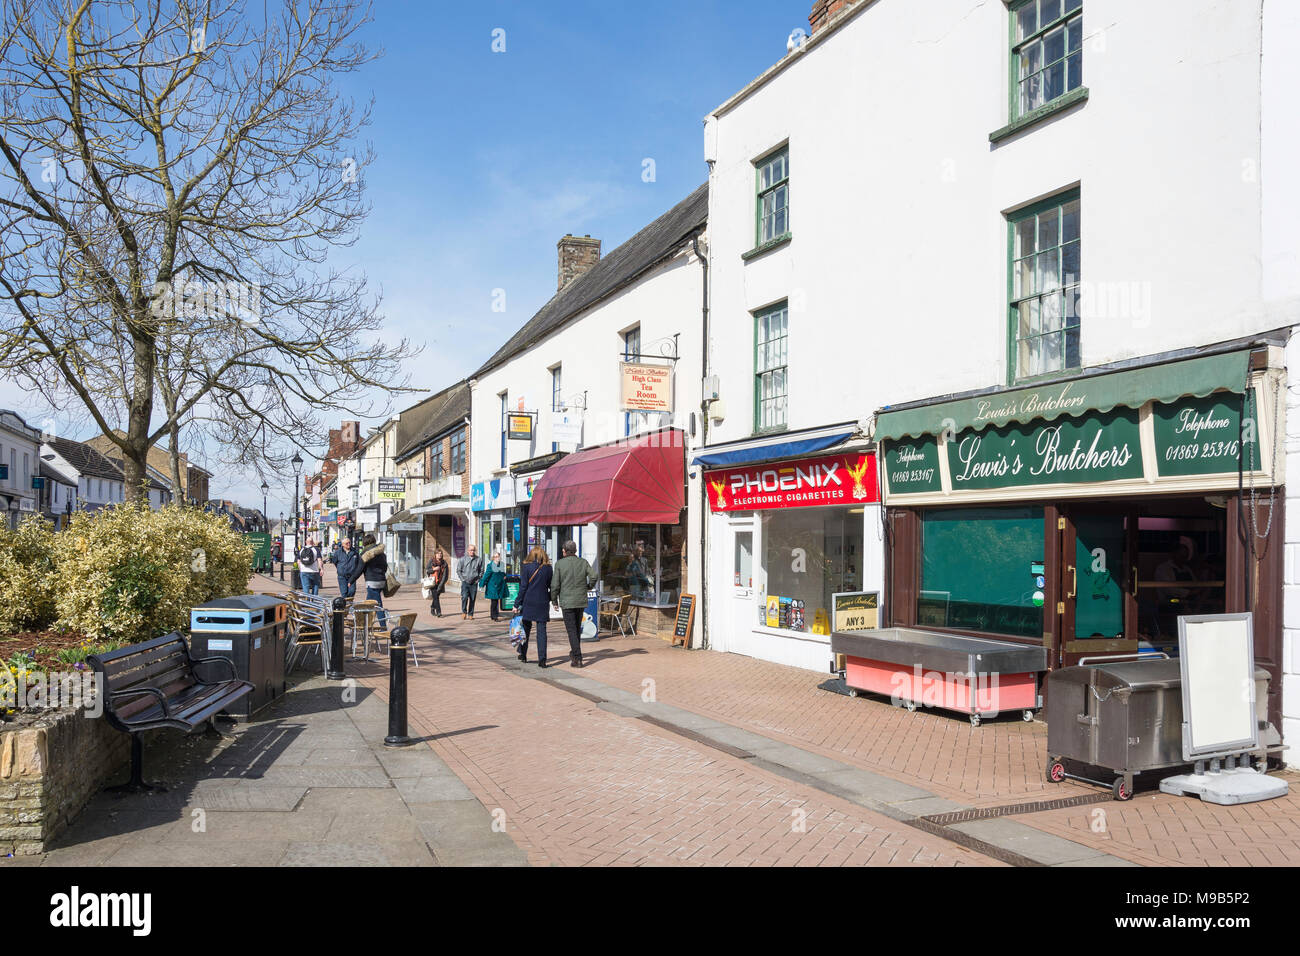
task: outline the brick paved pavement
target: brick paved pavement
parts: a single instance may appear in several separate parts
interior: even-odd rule
[[[808,822],[849,825],[832,813],[861,814],[864,809],[808,787],[792,796],[789,783],[714,749],[607,712],[541,682],[525,680],[472,653],[475,640],[505,645],[504,624],[460,621],[459,614],[431,623],[417,591],[389,602],[396,609],[422,610],[416,637],[431,667],[417,672],[430,689],[414,703],[422,717],[441,727],[472,726],[475,715],[499,714],[490,744],[455,738],[459,752],[439,752],[486,805],[503,807],[520,826],[516,838],[535,862],[549,859],[546,834],[559,813],[565,832],[585,835],[562,851],[560,862],[612,862],[605,857],[634,836],[613,844],[595,819],[580,827],[574,820],[600,816],[608,802],[634,793],[659,811],[640,806],[634,820],[656,836],[644,839],[655,860],[683,859],[681,847],[665,851],[664,837],[703,836],[708,847],[725,826],[682,831],[664,800],[733,801],[750,826],[759,815],[784,811],[786,828],[799,798],[808,801]],[[852,699],[829,690],[829,676],[734,655],[674,649],[658,638],[609,639],[587,647],[588,666],[578,675],[639,696],[651,680],[657,701],[917,787],[965,807],[991,807],[1097,794],[1096,788],[1072,782],[1054,786],[1045,781],[1046,727],[1011,715],[973,728],[962,718],[942,713],[909,713],[878,699]],[[1111,802],[1021,814],[1004,819],[1143,865],[1256,865],[1300,863],[1300,777],[1287,775],[1293,786],[1288,798],[1242,807],[1222,807],[1145,790],[1127,805]],[[611,759],[621,767],[641,747],[658,789],[631,786],[626,773],[606,770]],[[514,740],[520,706],[526,715],[539,714],[531,748]],[[760,860],[813,863],[816,850],[788,859],[800,844],[790,841]],[[935,852],[965,857],[968,851],[939,839]],[[734,785],[717,791],[703,782],[713,774]],[[573,802],[549,807],[545,800],[571,793]],[[578,754],[559,753],[572,739],[583,742]],[[927,837],[903,825],[901,838]],[[585,727],[575,738],[565,728]],[[761,831],[775,838],[775,823]],[[759,779],[777,792],[762,791]]]

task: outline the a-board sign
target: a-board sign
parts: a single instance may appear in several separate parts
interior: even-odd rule
[[[879,592],[840,592],[832,595],[833,611],[833,630],[838,632],[871,630],[879,627]]]
[[[1183,708],[1182,751],[1184,760],[1192,761],[1238,754],[1258,749],[1258,728],[1255,711],[1253,636],[1253,615],[1249,612],[1205,615],[1182,615],[1178,616],[1180,669]]]
[[[682,593],[677,604],[674,629],[671,644],[675,645],[680,641],[683,647],[689,648],[695,611],[695,594]]]

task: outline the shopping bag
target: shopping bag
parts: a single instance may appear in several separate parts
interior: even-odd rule
[[[386,575],[384,591],[383,592],[385,597],[391,597],[395,595],[400,588],[400,584],[393,571],[389,570]]]
[[[509,635],[512,646],[518,647],[525,638],[523,627],[522,615],[516,615],[510,620]]]

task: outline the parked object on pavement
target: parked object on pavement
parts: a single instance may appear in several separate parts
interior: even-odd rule
[[[165,789],[143,781],[143,761],[140,734],[148,730],[167,728],[191,732],[255,689],[252,683],[236,678],[234,662],[224,657],[193,658],[181,634],[174,632],[163,637],[86,658],[93,670],[102,676],[105,714],[113,727],[131,735],[131,774],[128,783],[108,789],[128,792]]]

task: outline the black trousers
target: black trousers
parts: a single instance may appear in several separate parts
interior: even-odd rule
[[[581,660],[582,654],[580,641],[582,625],[582,619],[585,612],[585,607],[565,608],[562,611],[570,646],[570,653],[571,659]]]
[[[497,622],[500,618],[499,615],[500,599],[490,599],[490,619]]]
[[[431,612],[438,616],[442,613],[440,601],[441,595],[441,589],[435,588],[432,596],[431,607]]]
[[[477,594],[477,590],[476,586],[462,585],[461,594],[463,613],[472,615],[474,612],[475,601]]]
[[[537,661],[545,664],[547,657],[547,621],[543,620],[534,622],[524,619],[522,623],[524,638],[520,645],[520,651],[526,656],[533,626],[535,625],[537,630],[536,642],[537,652]]]

